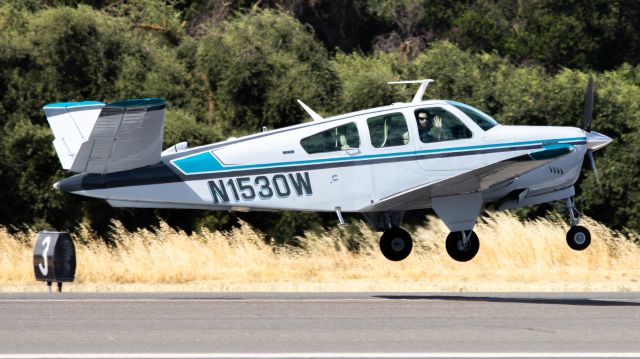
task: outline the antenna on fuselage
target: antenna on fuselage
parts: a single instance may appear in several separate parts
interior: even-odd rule
[[[298,98],[297,101],[302,108],[307,112],[314,121],[321,121],[324,119],[323,118],[308,106],[300,100]]]
[[[420,83],[420,86],[417,91],[412,100],[412,103],[417,103],[421,102],[425,92],[429,84],[435,80],[431,79],[423,79],[421,80],[400,81],[396,81],[388,82],[388,84],[405,84]]]

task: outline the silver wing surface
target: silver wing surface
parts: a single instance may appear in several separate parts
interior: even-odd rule
[[[484,191],[491,187],[511,180],[551,162],[574,151],[575,147],[571,145],[554,145],[535,152],[515,157],[478,168],[443,180],[422,185],[387,197],[363,209],[362,212],[376,212],[423,208],[430,204],[433,197],[448,196]]]

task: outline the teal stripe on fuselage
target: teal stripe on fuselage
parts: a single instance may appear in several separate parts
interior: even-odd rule
[[[172,162],[185,173],[189,174],[192,173],[199,173],[212,172],[221,170],[225,169],[215,157],[211,154],[209,151],[201,153],[195,155],[179,159]]]
[[[541,160],[552,159],[558,157],[563,156],[572,152],[575,151],[575,146],[568,144],[552,144],[554,145],[542,146],[542,150],[533,152],[528,155],[534,160]]]
[[[376,154],[356,156],[328,158],[271,163],[244,165],[223,166],[209,151],[174,160],[171,162],[185,174],[199,174],[213,172],[277,167],[280,166],[284,167],[288,166],[349,161],[355,161],[379,158],[399,157],[460,151],[469,151],[473,150],[521,146],[537,144],[549,146],[561,142],[586,141],[586,137],[578,137],[574,138],[554,139],[508,143],[442,148],[438,149],[398,152],[382,154]]]

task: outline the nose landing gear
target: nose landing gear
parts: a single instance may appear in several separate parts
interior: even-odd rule
[[[591,242],[591,238],[590,233],[585,227],[579,225],[579,216],[580,214],[576,208],[574,199],[572,197],[567,199],[567,207],[569,214],[570,218],[570,222],[571,228],[567,233],[566,238],[567,243],[570,248],[577,251],[581,251],[585,249],[589,246]]]

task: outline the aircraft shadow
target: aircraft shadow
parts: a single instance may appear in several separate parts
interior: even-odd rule
[[[506,297],[474,296],[437,295],[422,296],[417,295],[378,295],[377,298],[401,300],[438,300],[449,301],[472,302],[514,303],[525,304],[539,304],[560,305],[583,306],[600,306],[604,307],[611,306],[640,306],[640,302],[612,300],[587,299],[583,298],[520,298],[514,297],[510,298]]]

